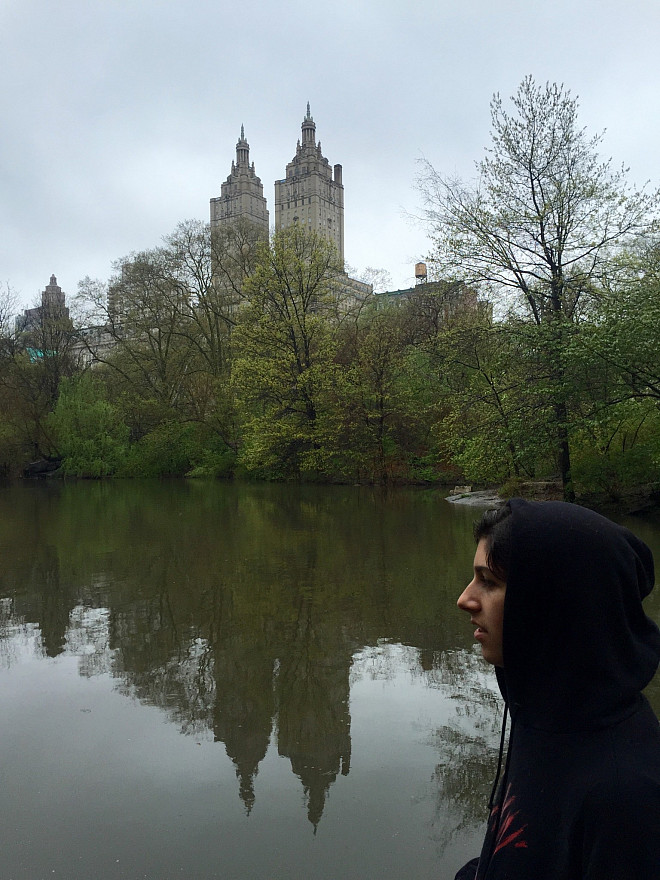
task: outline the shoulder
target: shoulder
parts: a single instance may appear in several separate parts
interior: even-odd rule
[[[582,871],[585,878],[615,877],[619,880],[655,876],[660,864],[660,781],[655,774],[635,774],[624,778],[611,773],[587,792],[583,801],[579,825],[581,832]]]
[[[614,811],[619,821],[629,816],[647,815],[654,807],[658,812],[654,818],[660,818],[660,777],[655,773],[638,772],[634,774],[623,776],[615,772],[607,775],[602,780],[591,787],[585,796],[582,811],[585,818],[591,815],[600,820],[605,816],[611,817]]]

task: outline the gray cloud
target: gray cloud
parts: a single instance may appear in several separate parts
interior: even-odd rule
[[[413,282],[413,263],[429,250],[425,231],[408,223],[402,213],[416,210],[415,160],[424,154],[438,169],[469,176],[489,139],[489,100],[494,90],[510,96],[524,75],[563,82],[580,97],[582,122],[594,133],[607,127],[604,151],[631,166],[631,180],[657,185],[658,82],[657,38],[660,7],[645,0],[633,0],[624,7],[612,0],[565,0],[543,5],[521,0],[404,3],[398,0],[339,0],[331,6],[300,1],[222,3],[199,0],[116,0],[104,4],[80,0],[5,0],[0,8],[0,38],[4,87],[0,95],[0,281],[9,281],[27,306],[54,274],[70,296],[84,274],[107,278],[114,260],[134,250],[154,246],[183,218],[208,216],[208,202],[228,173],[242,122],[274,216],[273,185],[294,153],[308,99],[326,157],[344,166],[347,259],[352,266],[386,268],[398,287]]]

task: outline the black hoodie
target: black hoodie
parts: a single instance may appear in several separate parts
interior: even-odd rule
[[[532,502],[511,500],[511,559],[504,607],[502,669],[497,669],[497,679],[511,716],[507,760],[480,858],[460,871],[456,879],[499,880],[660,880],[660,727],[642,691],[654,675],[660,659],[660,631],[642,610],[642,600],[654,587],[653,559],[648,547],[626,529],[587,509],[560,502]]]

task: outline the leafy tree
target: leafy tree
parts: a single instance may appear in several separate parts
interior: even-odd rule
[[[13,355],[15,347],[14,318],[17,307],[17,301],[15,293],[9,285],[10,284],[0,285],[0,370]]]
[[[33,312],[29,325],[18,332],[12,328],[15,302],[11,291],[8,287],[0,298],[0,414],[4,421],[1,444],[5,449],[2,466],[8,471],[15,470],[35,458],[48,457],[56,453],[48,419],[57,401],[62,381],[78,372],[79,367],[75,351],[76,330],[72,321],[60,308],[51,308],[43,304]]]
[[[600,368],[615,372],[620,382],[612,393],[616,401],[630,398],[660,402],[660,354],[657,342],[660,323],[660,248],[656,243],[625,261],[609,279],[588,339],[588,351],[600,361]]]
[[[336,367],[334,361],[333,321],[336,317],[342,268],[335,247],[323,237],[295,226],[276,233],[270,244],[262,244],[256,270],[243,286],[244,301],[238,313],[233,339],[234,358],[233,384],[242,408],[244,439],[240,460],[250,472],[281,476],[312,475],[325,468],[324,455],[334,447],[335,426],[329,416],[328,403],[331,398]]]
[[[613,170],[609,161],[601,161],[597,152],[603,135],[589,136],[577,124],[578,101],[556,83],[538,86],[530,76],[521,82],[509,113],[496,93],[491,102],[492,142],[485,158],[476,164],[478,179],[475,185],[443,176],[426,163],[420,181],[434,244],[432,260],[442,277],[457,278],[486,288],[500,307],[512,306],[537,325],[548,325],[547,350],[552,379],[547,385],[556,454],[567,500],[574,497],[571,473],[569,400],[565,382],[571,368],[565,358],[567,325],[580,319],[588,309],[597,290],[600,277],[616,253],[635,236],[649,231],[657,208],[657,197],[635,191],[626,183],[626,169]]]
[[[119,418],[115,408],[105,397],[100,381],[90,373],[85,373],[77,377],[63,381],[57,405],[50,419],[57,441],[57,446],[62,456],[64,473],[81,477],[101,477],[115,473],[125,457],[128,438],[128,428]]]
[[[242,223],[222,229],[212,236],[209,225],[187,220],[178,226],[161,247],[131,255],[116,264],[117,273],[108,286],[85,278],[79,295],[89,306],[88,324],[100,327],[112,342],[106,353],[95,350],[95,358],[106,364],[115,373],[114,386],[136,416],[133,423],[137,435],[152,430],[159,421],[175,419],[199,422],[212,429],[229,448],[235,450],[237,441],[233,399],[229,379],[231,365],[230,338],[237,298],[254,259],[256,240],[253,228]]]
[[[419,438],[415,429],[425,404],[419,396],[412,371],[407,371],[408,328],[404,309],[393,306],[378,309],[374,302],[349,321],[345,321],[341,329],[338,359],[343,368],[342,381],[338,388],[343,414],[345,433],[340,442],[356,470],[355,477],[385,484],[395,479],[407,478],[409,474],[409,456],[419,452]]]

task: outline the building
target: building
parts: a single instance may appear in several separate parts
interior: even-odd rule
[[[65,294],[57,283],[56,277],[53,273],[50,277],[50,282],[41,293],[41,305],[24,311],[22,315],[17,316],[15,324],[16,334],[35,333],[43,330],[45,323],[57,321],[63,322],[63,326],[68,326],[70,322],[69,311],[65,304]]]
[[[316,142],[316,127],[308,102],[306,114],[302,122],[302,137],[298,140],[295,157],[286,165],[286,177],[275,181],[275,231],[296,225],[322,236],[334,243],[343,268],[344,262],[344,189],[342,181],[342,167],[339,163],[332,167],[322,153],[320,141]],[[234,279],[227,267],[219,263],[230,250],[249,251],[249,240],[255,230],[258,237],[269,237],[269,215],[261,181],[249,159],[249,145],[241,125],[241,134],[236,146],[236,159],[232,162],[231,173],[221,187],[221,196],[210,199],[210,226],[215,238],[213,276],[218,287],[226,293],[230,312],[241,305],[240,279]],[[373,287],[343,273],[335,285],[337,310],[343,313],[361,304],[373,294]],[[241,263],[240,259],[225,261],[232,271]]]
[[[425,273],[422,281],[417,274],[418,282],[414,287],[379,293],[374,296],[373,303],[376,309],[395,308],[411,305],[419,314],[424,316],[437,327],[448,324],[459,315],[475,315],[483,313],[484,306],[478,301],[476,291],[462,282],[434,281],[427,281]],[[425,265],[418,262],[417,266]]]
[[[249,160],[249,144],[245,137],[243,124],[240,137],[236,145],[236,159],[232,162],[231,171],[225,182],[221,186],[221,196],[210,200],[210,222],[212,231],[223,225],[233,223],[240,219],[248,221],[267,238],[269,233],[269,214],[261,180],[256,174],[254,163]]]
[[[344,188],[342,182],[342,165],[334,165],[334,173],[327,159],[322,154],[320,141],[316,143],[316,126],[307,103],[307,114],[302,123],[302,140],[298,140],[295,157],[286,165],[286,178],[275,181],[275,230],[283,229],[296,224],[329,238],[335,244],[343,266],[344,256]]]

